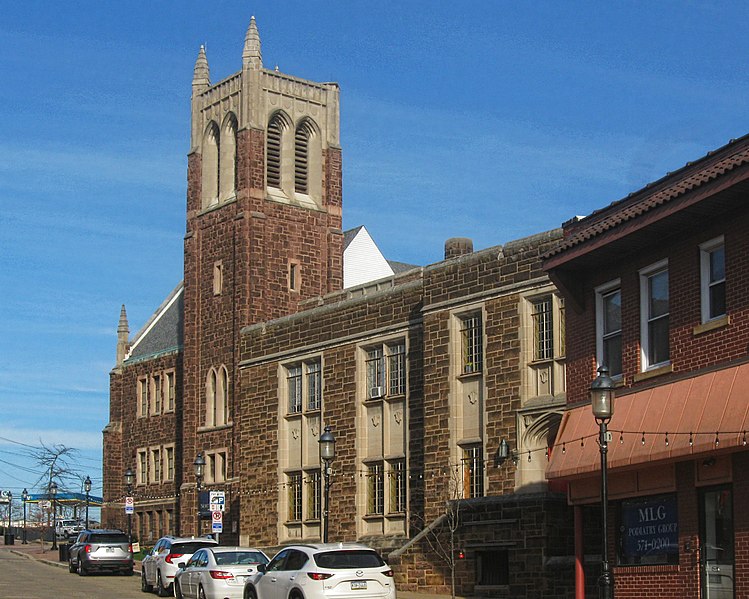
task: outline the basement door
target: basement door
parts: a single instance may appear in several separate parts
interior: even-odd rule
[[[702,599],[734,599],[734,535],[732,490],[730,486],[704,488],[700,492],[700,573],[701,595]]]

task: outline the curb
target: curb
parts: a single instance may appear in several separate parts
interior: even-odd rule
[[[67,568],[67,563],[52,560],[44,558],[38,558],[28,553],[16,550],[10,550],[11,553],[17,555],[25,557],[29,559],[44,563],[53,566],[63,568]]]

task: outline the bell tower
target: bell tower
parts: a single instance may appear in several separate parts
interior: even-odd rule
[[[239,483],[233,465],[238,452],[231,429],[239,418],[234,398],[240,396],[238,365],[240,330],[246,326],[296,312],[300,301],[342,289],[343,279],[341,157],[339,137],[339,89],[336,83],[316,83],[263,67],[260,35],[253,16],[245,35],[241,71],[212,84],[206,48],[199,48],[192,82],[190,150],[188,156],[187,212],[184,246],[184,370],[183,453],[182,518],[184,530],[194,530],[195,487],[191,464],[199,452],[216,459],[213,476],[222,478],[221,487],[226,489],[230,520],[232,507],[231,488]]]

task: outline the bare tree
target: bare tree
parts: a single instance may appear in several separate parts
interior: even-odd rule
[[[427,543],[432,553],[446,566],[450,573],[450,586],[452,599],[456,598],[456,569],[458,556],[457,533],[461,525],[461,514],[465,507],[466,502],[463,498],[463,479],[461,466],[453,465],[442,470],[442,479],[436,487],[442,490],[443,495],[444,507],[433,521],[429,523],[422,519],[423,529],[402,548],[390,554],[390,559],[399,557],[410,547],[423,540]],[[413,517],[418,520],[418,515]]]
[[[78,450],[61,444],[47,445],[40,440],[40,447],[32,450],[31,453],[37,465],[43,469],[43,473],[37,480],[34,486],[44,489],[48,492],[53,481],[57,484],[58,492],[65,492],[71,489],[77,489],[76,485],[80,478],[71,463]],[[53,513],[53,522],[57,517],[57,513]]]

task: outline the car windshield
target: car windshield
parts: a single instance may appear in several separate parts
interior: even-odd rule
[[[93,543],[109,543],[128,544],[128,537],[123,534],[95,534],[90,537],[90,541]]]
[[[197,541],[195,542],[176,543],[172,544],[170,552],[173,554],[192,554],[204,547],[215,546],[215,543]]]
[[[345,551],[331,551],[319,553],[314,555],[314,559],[318,567],[330,569],[371,568],[384,566],[385,564],[381,557],[375,551],[367,550],[347,550]]]
[[[224,552],[215,552],[214,554],[217,565],[242,565],[257,564],[261,563],[266,565],[269,561],[265,555],[259,552],[253,551],[228,551]]]

